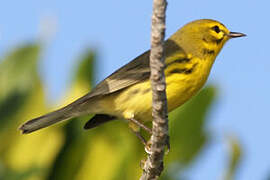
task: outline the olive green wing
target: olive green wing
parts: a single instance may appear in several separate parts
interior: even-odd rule
[[[91,92],[84,96],[84,100],[86,98],[91,98],[96,96],[105,95],[118,91],[130,86],[147,79],[150,77],[149,58],[150,51],[146,51],[146,52],[136,58],[116,71],[98,84]]]
[[[147,79],[150,77],[149,58],[149,51],[147,51],[119,69],[102,81],[88,94],[89,96],[90,97],[109,94],[120,90],[130,86],[139,82]]]

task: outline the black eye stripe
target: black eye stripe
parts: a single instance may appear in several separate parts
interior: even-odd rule
[[[216,25],[211,28],[217,33],[219,33],[221,31],[219,27]]]

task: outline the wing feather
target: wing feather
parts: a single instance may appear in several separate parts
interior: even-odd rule
[[[149,58],[149,51],[147,51],[119,69],[113,73],[105,79],[98,84],[88,95],[89,98],[95,96],[104,95],[112,93],[118,91],[135,84],[150,77]]]
[[[67,106],[69,106],[80,105],[92,98],[103,95],[107,95],[114,92],[121,90],[135,84],[144,80],[149,79],[150,75],[149,61],[149,57],[150,51],[146,51],[146,52],[136,58],[113,73],[98,84],[94,89],[84,96],[78,99],[74,102]]]

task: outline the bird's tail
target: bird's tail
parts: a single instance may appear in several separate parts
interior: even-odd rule
[[[77,116],[69,112],[69,106],[63,108],[53,112],[47,114],[36,118],[28,121],[20,126],[19,129],[20,130],[21,130],[23,134],[27,134],[32,132],[46,127],[61,121],[70,119],[74,117],[76,117]]]

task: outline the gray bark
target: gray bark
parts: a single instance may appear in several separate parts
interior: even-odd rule
[[[143,180],[157,179],[161,174],[163,170],[163,161],[165,148],[169,138],[168,133],[168,123],[167,106],[166,89],[166,85],[164,71],[165,66],[164,61],[164,49],[165,23],[165,19],[166,15],[165,13],[167,4],[166,0],[153,0],[152,30],[151,35],[151,48],[150,59],[151,77],[150,77],[152,89],[152,114],[153,118],[152,127],[152,135],[150,139],[150,143],[151,145],[149,154],[143,168],[143,173],[140,179]]]

